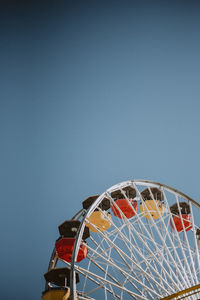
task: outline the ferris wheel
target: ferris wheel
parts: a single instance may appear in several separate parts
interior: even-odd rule
[[[62,223],[58,228],[60,236],[55,243],[55,247],[50,259],[48,272],[44,274],[46,281],[46,287],[42,297],[45,300],[90,299],[123,299],[127,300],[132,299],[140,300],[151,299],[200,299],[200,204],[184,194],[166,185],[146,180],[129,180],[113,186],[100,195],[90,196],[82,202],[82,208],[73,218]]]

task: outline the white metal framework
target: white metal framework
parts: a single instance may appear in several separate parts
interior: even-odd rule
[[[74,217],[82,222],[77,234],[73,252],[72,263],[65,262],[71,269],[71,299],[76,299],[77,289],[87,296],[91,299],[137,299],[159,299],[196,285],[200,283],[200,261],[198,240],[196,235],[196,231],[200,226],[199,204],[184,194],[166,185],[150,181],[140,180],[130,180],[118,184],[110,188],[98,197],[88,210],[82,210]],[[113,215],[112,209],[107,210],[112,213],[111,226],[108,230],[102,231],[96,226],[88,221],[89,216],[96,210],[101,211],[105,218],[109,218],[106,213],[98,206],[104,198],[110,199],[110,204],[115,206],[115,199],[111,197],[112,193],[118,190],[124,195],[124,199],[129,199],[123,189],[131,187],[136,191],[137,211],[132,207],[135,212],[134,216],[128,219],[120,209],[120,218]],[[191,229],[189,230],[184,226],[181,232],[177,231],[174,221],[173,214],[170,210],[171,206],[176,203],[180,212],[180,202],[185,202],[190,206],[191,224]],[[142,191],[148,190],[156,208],[158,208],[158,203],[155,198],[152,192],[152,188],[156,188],[162,193],[164,209],[163,213],[158,209],[157,212],[159,215],[156,219],[152,217],[151,211],[147,209],[147,203],[142,195]],[[88,248],[88,255],[82,262],[75,263],[79,248],[82,242],[82,236],[84,229],[86,220],[97,232],[90,232],[90,238],[87,239],[86,244]],[[49,269],[54,268],[57,262],[56,252],[54,251],[50,262]],[[80,282],[76,288],[75,282],[75,272],[79,272]],[[187,299],[200,299],[200,293],[193,295],[187,296]],[[146,216],[141,210],[141,204],[146,210]],[[180,219],[183,225],[184,221],[181,212]]]

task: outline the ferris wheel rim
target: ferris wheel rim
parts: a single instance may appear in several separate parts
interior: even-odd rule
[[[170,186],[156,181],[144,179],[135,179],[131,180],[123,181],[119,183],[112,186],[105,191],[110,191],[112,189],[119,187],[120,185],[131,184],[129,183],[142,184],[152,184],[152,186],[162,187],[165,188],[165,189],[178,194],[183,198],[190,201],[196,206],[199,208],[200,208],[200,203],[199,203],[192,198],[190,197],[186,194],[182,192],[177,189]]]

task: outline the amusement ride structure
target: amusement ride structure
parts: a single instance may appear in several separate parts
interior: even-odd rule
[[[43,300],[90,299],[102,300],[121,299],[127,300],[132,299],[140,300],[151,299],[200,299],[200,204],[184,194],[166,185],[146,180],[129,180],[113,186],[100,195],[91,196],[82,202],[82,209],[70,220],[64,221],[58,228],[59,236],[55,243],[48,270],[44,275],[46,284],[42,297]]]

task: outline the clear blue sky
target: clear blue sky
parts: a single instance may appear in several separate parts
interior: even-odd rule
[[[48,263],[55,240],[58,236],[57,226],[65,220],[71,218],[81,207],[81,203],[88,195],[100,193],[114,184],[127,179],[150,179],[170,185],[186,193],[200,202],[199,172],[200,168],[200,20],[200,1],[91,1],[5,1],[1,8],[0,88],[1,180],[1,268],[3,279],[1,286],[1,299],[38,300],[44,287],[43,273],[47,270]]]

